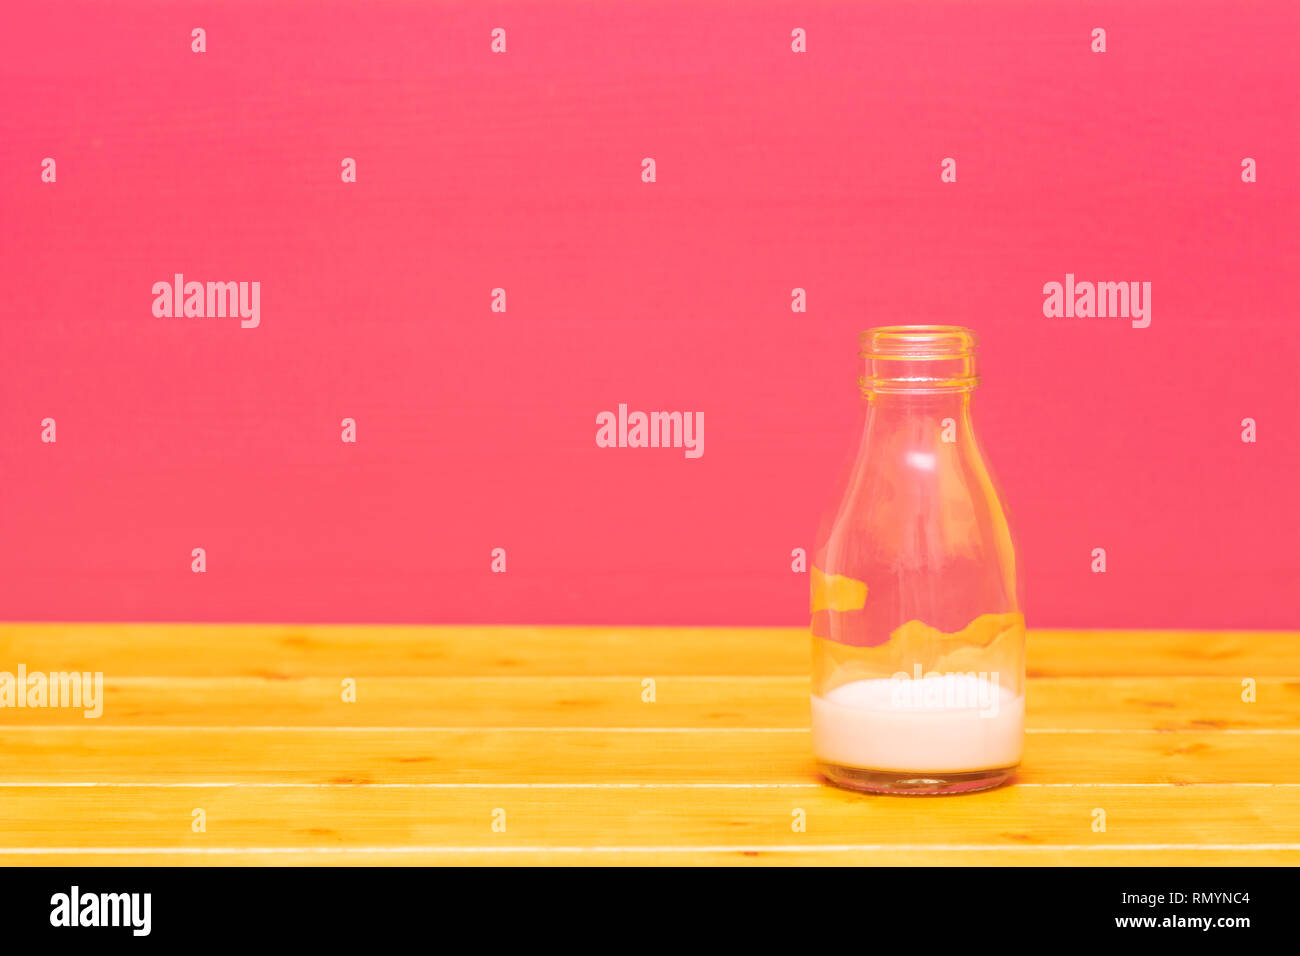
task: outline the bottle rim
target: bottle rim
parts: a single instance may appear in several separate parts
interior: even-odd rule
[[[951,325],[892,325],[872,328],[860,333],[859,340],[863,357],[933,359],[954,358],[973,354],[978,343],[974,331],[966,327]]]
[[[859,380],[860,389],[866,394],[904,391],[925,392],[969,391],[980,383],[975,364],[976,336],[970,328],[951,325],[894,325],[870,328],[859,335],[861,357],[865,360],[865,373]]]

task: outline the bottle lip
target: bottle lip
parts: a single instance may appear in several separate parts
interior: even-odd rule
[[[860,333],[859,340],[863,358],[948,359],[972,355],[978,343],[975,334],[970,328],[951,325],[893,325],[872,328]]]
[[[979,385],[975,357],[977,340],[974,332],[967,327],[948,325],[894,325],[872,328],[860,334],[861,357],[865,360],[865,373],[858,384],[864,393],[969,391]]]

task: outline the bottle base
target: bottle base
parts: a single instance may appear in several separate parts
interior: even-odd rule
[[[819,762],[818,769],[827,782],[842,788],[868,793],[902,795],[954,795],[985,790],[1000,786],[1010,780],[1016,770],[1016,766],[965,772],[901,772],[866,769]]]

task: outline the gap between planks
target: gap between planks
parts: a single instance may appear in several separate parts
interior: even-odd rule
[[[810,781],[753,783],[699,782],[433,782],[286,782],[264,781],[212,781],[208,782],[150,781],[129,782],[113,781],[0,781],[0,788],[51,788],[231,789],[240,788],[263,789],[572,789],[701,789],[714,790],[785,789],[836,790],[830,784]],[[1014,782],[990,791],[1024,788],[1172,788],[1185,789],[1193,787],[1300,788],[1300,782],[1206,782],[1070,782],[1062,783]]]
[[[727,734],[809,734],[809,727],[670,727],[550,726],[433,725],[427,726],[338,725],[190,725],[171,724],[155,725],[131,724],[0,724],[2,731],[67,731],[96,730],[107,732],[214,732],[229,733],[252,732],[441,733],[479,732],[518,733]],[[1043,735],[1066,734],[1158,734],[1162,735],[1193,734],[1300,735],[1300,728],[1228,728],[1196,727],[1189,728],[1026,728],[1024,733]]]
[[[1006,844],[785,844],[694,846],[653,845],[637,846],[452,846],[286,847],[0,847],[0,855],[116,855],[335,854],[542,854],[698,853],[921,852],[998,852],[1005,851],[1072,852],[1081,851],[1104,852],[1129,851],[1152,852],[1175,851],[1300,851],[1300,843],[1207,844],[1179,843],[1147,843],[1143,844],[1039,844],[1018,846]]]

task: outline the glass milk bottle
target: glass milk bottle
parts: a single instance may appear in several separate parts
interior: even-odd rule
[[[1013,542],[1008,521],[972,426],[971,398],[977,383],[972,331],[955,326],[894,326],[871,329],[860,336],[866,372],[859,383],[867,402],[865,426],[847,488],[818,547],[812,571],[812,741],[821,774],[837,786],[882,793],[949,794],[989,788],[1007,780],[1021,760],[1024,734],[1024,631]]]

